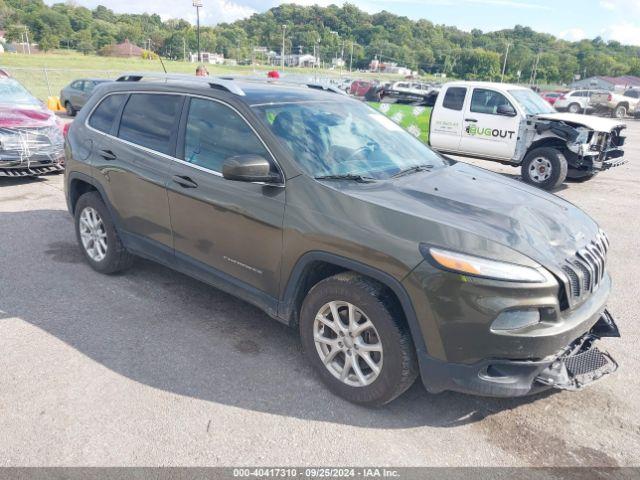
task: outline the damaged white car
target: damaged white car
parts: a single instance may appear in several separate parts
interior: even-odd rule
[[[64,167],[64,139],[63,134],[64,126],[60,120],[38,100],[34,97],[19,83],[0,70],[0,177],[14,177],[37,176],[54,172],[62,171]]]
[[[495,161],[521,167],[522,178],[525,182],[547,190],[554,190],[567,178],[588,180],[601,171],[623,164],[623,148],[625,137],[621,134],[626,127],[621,121],[567,113],[559,113],[531,89],[509,84],[478,82],[452,82],[444,86],[435,104],[430,121],[430,145],[439,152]]]

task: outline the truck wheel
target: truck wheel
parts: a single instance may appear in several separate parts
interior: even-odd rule
[[[627,107],[624,105],[617,105],[613,111],[612,112],[612,116],[619,119],[624,118],[626,117],[627,113]]]
[[[581,108],[579,104],[577,103],[571,103],[568,108],[568,112],[571,113],[576,114],[580,112]]]
[[[90,266],[101,273],[110,274],[120,272],[130,267],[134,258],[125,248],[118,235],[108,210],[98,192],[88,192],[80,197],[75,208],[75,223],[77,240]]]
[[[300,318],[300,332],[302,344],[306,357],[328,388],[336,394],[352,402],[369,406],[378,406],[388,403],[406,391],[414,382],[418,373],[417,361],[409,329],[398,306],[382,284],[352,272],[346,272],[328,278],[315,285],[309,292],[303,303]]]
[[[566,178],[568,169],[568,165],[565,156],[558,150],[551,147],[541,147],[531,151],[526,155],[521,168],[522,177],[525,182],[548,191],[554,190],[562,184]]]

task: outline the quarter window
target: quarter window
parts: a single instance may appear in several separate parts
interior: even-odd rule
[[[224,163],[227,158],[238,155],[253,154],[269,158],[267,150],[253,131],[247,124],[235,111],[219,102],[196,98],[191,98],[185,134],[184,149],[184,160],[216,172],[221,172]]]
[[[447,91],[443,100],[443,107],[448,109],[460,111],[464,108],[463,107],[467,89],[463,87],[449,87]]]
[[[122,139],[167,155],[171,154],[172,139],[176,133],[183,97],[176,95],[144,94],[132,94],[123,111],[118,137]]]
[[[127,95],[117,94],[108,96],[104,99],[94,111],[89,120],[89,125],[95,129],[105,133],[110,133],[115,119],[121,109]]]
[[[471,102],[470,111],[475,113],[490,114],[497,114],[498,107],[503,105],[512,107],[511,103],[507,100],[505,96],[498,92],[491,90],[475,88],[473,92]]]

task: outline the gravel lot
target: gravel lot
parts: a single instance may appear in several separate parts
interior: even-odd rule
[[[553,393],[520,400],[487,399],[452,393],[428,395],[419,382],[397,401],[381,409],[362,409],[333,396],[321,385],[303,359],[296,334],[245,303],[163,267],[141,260],[127,274],[110,277],[97,274],[84,262],[75,240],[71,217],[66,213],[61,174],[35,180],[0,180],[0,466],[141,466],[232,465],[449,466],[483,465],[508,466],[640,465],[640,369],[638,313],[640,309],[637,280],[640,221],[640,121],[629,120],[627,155],[629,163],[583,183],[569,183],[557,194],[582,207],[601,224],[613,242],[608,264],[616,286],[609,303],[622,331],[622,339],[601,342],[622,365],[617,373],[578,393]],[[518,171],[486,162],[473,162],[510,175]]]

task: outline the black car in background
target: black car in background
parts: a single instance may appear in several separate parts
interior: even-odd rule
[[[65,109],[68,116],[75,116],[77,112],[81,109],[92,94],[96,86],[111,81],[104,79],[80,79],[74,81],[62,89],[60,93],[60,103]]]

